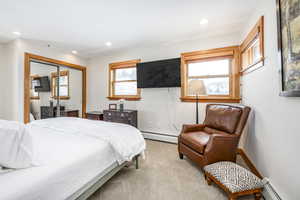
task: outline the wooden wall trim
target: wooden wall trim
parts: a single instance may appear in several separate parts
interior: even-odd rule
[[[260,178],[263,179],[263,177],[259,171],[257,169],[253,163],[247,155],[243,149],[239,148],[237,150],[237,154],[240,155],[251,171],[253,173]]]
[[[261,16],[258,21],[248,34],[242,43],[240,47],[241,51],[241,59],[240,57],[241,63],[241,69],[240,76],[244,75],[246,71],[251,72],[252,72],[251,68],[259,68],[263,66],[264,64],[264,16]],[[256,63],[253,59],[252,54],[245,54],[246,58],[242,57],[243,54],[248,52],[248,51],[257,39],[259,40],[259,49],[261,58]],[[250,51],[251,53],[251,48]]]
[[[25,53],[24,58],[24,115],[24,123],[29,123],[30,121],[30,69],[30,61],[33,60],[55,64],[64,66],[82,71],[82,100],[82,116],[85,117],[86,111],[86,104],[87,100],[86,85],[87,80],[86,75],[86,67],[62,61],[49,58],[29,53]]]

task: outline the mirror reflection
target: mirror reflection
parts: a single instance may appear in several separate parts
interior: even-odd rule
[[[31,73],[30,74],[30,121],[49,118],[58,117],[83,117],[82,106],[82,71],[67,67],[63,66],[56,66],[52,64],[38,62],[32,61],[30,64]]]

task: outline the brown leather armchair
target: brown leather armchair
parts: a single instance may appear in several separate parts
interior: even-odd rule
[[[246,106],[237,106],[217,104],[208,104],[206,108],[206,116],[203,124],[188,125],[184,125],[181,133],[178,139],[178,150],[180,159],[183,159],[184,154],[202,168],[206,165],[221,161],[236,161],[236,152],[240,138],[248,118],[251,109]]]

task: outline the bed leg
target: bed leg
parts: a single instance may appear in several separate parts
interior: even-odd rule
[[[139,155],[138,155],[134,157],[136,158],[135,159],[136,169],[139,169],[139,159],[138,161]]]

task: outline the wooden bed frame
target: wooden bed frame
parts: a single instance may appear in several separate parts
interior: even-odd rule
[[[84,186],[67,199],[68,200],[85,200],[87,199],[93,194],[109,180],[118,172],[125,167],[128,166],[129,162],[124,162],[123,164],[119,165],[116,163],[109,167],[104,172],[99,174],[96,178],[91,181]],[[136,155],[133,159],[134,162],[135,160],[135,166],[137,170],[139,167],[139,162],[138,160],[140,155]]]

